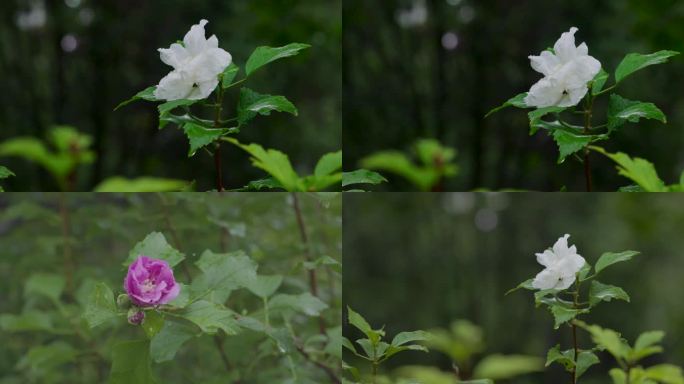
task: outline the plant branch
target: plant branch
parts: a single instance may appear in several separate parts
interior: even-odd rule
[[[293,198],[293,206],[300,234],[301,241],[304,247],[305,253],[305,257],[308,262],[312,262],[308,237],[302,215],[297,193],[292,192],[291,195]],[[316,271],[314,268],[308,270],[309,282],[311,294],[316,297],[318,297],[318,285]],[[319,330],[321,334],[325,334],[325,322],[321,314],[319,317]]]
[[[334,369],[322,363],[312,359],[312,357],[305,351],[303,347],[297,345],[296,348],[304,358],[318,367],[324,371],[328,376],[333,383],[337,384],[341,384],[341,379],[337,375],[334,370]]]
[[[223,192],[224,190],[222,177],[221,158],[221,144],[219,140],[215,140],[215,144],[214,159],[216,171],[216,184],[218,192]],[[223,100],[224,92],[220,78],[216,99],[216,113],[214,125],[218,129],[221,125],[221,116]]]

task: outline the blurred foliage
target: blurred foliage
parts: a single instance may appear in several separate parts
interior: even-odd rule
[[[341,219],[341,196],[337,194],[250,194],[175,193],[153,194],[27,194],[5,193],[0,196],[0,306],[0,383],[98,383],[106,381],[112,361],[142,349],[133,344],[112,348],[121,341],[143,337],[143,332],[118,318],[91,330],[82,315],[91,292],[104,292],[96,282],[102,281],[114,289],[110,303],[123,289],[122,282],[127,270],[122,264],[136,244],[153,231],[157,243],[175,252],[178,261],[185,259],[176,269],[176,277],[180,283],[187,283],[200,272],[195,265],[204,251],[224,252],[243,251],[259,264],[258,275],[283,275],[277,296],[271,299],[270,330],[277,340],[263,332],[251,331],[263,318],[262,299],[243,289],[224,295],[213,294],[212,300],[222,300],[244,320],[237,335],[220,334],[191,338],[178,350],[173,362],[153,364],[153,372],[161,381],[171,383],[249,383],[264,382],[321,383],[334,382],[319,364],[327,365],[339,377],[341,346]],[[286,298],[310,291],[309,275],[317,271],[317,295],[326,306],[302,307],[302,312],[285,317],[285,310],[295,302]],[[131,355],[143,368],[149,355]],[[90,311],[88,321],[101,321],[100,314]],[[304,225],[306,242],[302,241],[300,225]],[[297,211],[301,212],[301,223],[297,218]]]
[[[371,324],[384,324],[388,335],[406,329],[446,328],[456,319],[467,319],[480,326],[487,341],[486,353],[507,355],[522,354],[544,358],[547,350],[557,344],[568,345],[572,339],[568,330],[554,331],[550,325],[553,318],[547,311],[533,308],[534,298],[523,294],[504,296],[505,292],[542,269],[533,255],[544,249],[562,234],[570,233],[580,255],[594,261],[608,249],[638,249],[642,256],[605,273],[606,278],[630,292],[631,302],[616,301],[609,306],[597,307],[584,319],[587,323],[618,330],[626,340],[635,340],[644,330],[661,329],[668,335],[663,341],[664,353],[647,357],[642,363],[645,368],[667,362],[680,366],[684,360],[684,307],[676,292],[682,291],[681,271],[684,267],[682,228],[684,224],[684,208],[677,194],[549,194],[467,193],[415,194],[348,194],[344,202],[344,287],[343,300],[365,316]],[[399,356],[386,363],[389,370],[405,366],[437,367],[441,372],[452,372],[452,356],[431,353]],[[551,366],[542,373],[497,382],[523,384],[561,382],[567,380],[567,374],[561,366]],[[615,366],[614,359],[606,352],[597,354],[604,364],[590,368],[581,380],[587,384],[604,384],[609,378],[608,369]],[[583,331],[579,336],[581,346],[591,344],[590,336]],[[345,324],[344,335],[352,331]]]
[[[530,68],[528,56],[552,44],[560,33],[573,26],[580,28],[576,39],[588,43],[591,55],[600,60],[605,68],[614,68],[628,52],[648,53],[665,49],[684,51],[684,3],[677,0],[625,0],[603,1],[581,0],[570,2],[535,0],[507,1],[483,0],[391,0],[379,2],[344,1],[343,15],[345,22],[343,42],[344,106],[345,129],[342,134],[346,169],[358,166],[361,158],[378,151],[408,149],[418,137],[433,137],[458,150],[459,176],[445,184],[446,190],[499,189],[512,188],[534,190],[583,190],[582,164],[573,162],[556,165],[557,149],[551,137],[528,135],[527,115],[515,110],[507,110],[485,120],[486,112],[516,94],[527,91],[539,76]],[[665,180],[676,180],[684,167],[684,137],[679,133],[684,125],[684,96],[676,85],[684,81],[684,60],[676,57],[670,64],[634,76],[620,88],[621,96],[652,101],[669,117],[665,126],[656,121],[643,121],[620,131],[606,150],[612,152],[621,151],[653,162]],[[593,155],[594,176],[603,190],[615,190],[624,185],[624,180],[614,172],[609,159]],[[384,189],[410,190],[415,188],[401,180],[393,180]],[[596,105],[597,115],[605,114],[607,101]]]
[[[158,48],[165,47],[203,18],[209,19],[208,34],[216,34],[224,48],[236,58],[246,58],[257,45],[279,46],[296,40],[313,45],[306,53],[292,59],[287,65],[260,69],[261,75],[249,81],[250,87],[288,96],[298,107],[300,117],[274,116],[268,120],[258,121],[241,132],[241,140],[259,143],[269,148],[277,148],[290,156],[295,169],[303,173],[312,172],[316,162],[323,154],[340,149],[341,119],[341,1],[238,0],[234,1],[213,0],[198,2],[179,0],[157,0],[141,2],[132,0],[9,0],[0,3],[0,71],[12,75],[0,78],[4,91],[0,96],[0,142],[10,138],[26,136],[43,139],[53,125],[71,124],[92,138],[92,149],[97,155],[92,167],[81,170],[75,190],[89,190],[108,177],[117,176],[132,178],[144,176],[196,181],[198,191],[213,188],[213,160],[206,155],[187,160],[188,144],[183,132],[176,130],[158,130],[157,110],[146,103],[137,103],[113,113],[114,106],[150,84],[156,84],[169,70],[159,59]],[[3,181],[6,190],[54,190],[58,187],[39,167],[12,159],[2,163],[19,176]],[[248,158],[240,150],[225,150],[223,154],[226,185],[239,186],[259,177],[260,172],[250,166]],[[229,97],[225,105],[238,103]]]

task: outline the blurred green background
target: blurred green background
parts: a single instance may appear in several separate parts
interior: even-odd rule
[[[537,54],[554,43],[569,27],[578,26],[577,42],[587,42],[590,52],[611,74],[627,52],[649,53],[664,49],[684,51],[684,2],[677,0],[550,1],[546,0],[391,0],[381,1],[346,0],[344,4],[344,126],[343,139],[346,169],[356,169],[359,159],[374,152],[389,148],[407,150],[417,138],[433,137],[458,150],[457,162],[461,167],[460,175],[445,184],[447,190],[497,189],[512,188],[554,191],[566,186],[569,190],[583,191],[582,165],[576,160],[557,166],[558,149],[552,139],[542,133],[529,138],[526,112],[512,108],[484,120],[486,112],[517,94],[528,90],[541,76],[530,68],[528,56]],[[618,93],[628,99],[653,102],[668,116],[668,125],[650,121],[625,126],[606,147],[611,153],[619,150],[654,162],[662,178],[670,183],[675,182],[684,168],[684,97],[680,85],[684,79],[684,60],[680,55],[670,63],[645,70],[620,86]],[[612,164],[605,158],[595,154],[592,163],[597,190],[612,191],[630,183],[617,175]],[[383,188],[394,190],[414,190],[407,182],[389,175],[392,181]],[[605,101],[597,103],[597,116],[604,114],[606,106]]]
[[[101,327],[90,329],[82,317],[84,304],[97,282],[105,282],[117,295],[123,291],[122,285],[126,270],[122,265],[132,247],[152,232],[161,232],[172,246],[186,255],[186,261],[175,269],[175,277],[179,282],[189,283],[187,272],[197,277],[199,271],[194,264],[205,250],[228,252],[242,250],[259,264],[258,274],[283,274],[282,293],[308,292],[308,270],[304,269],[305,248],[302,244],[291,193],[221,193],[108,194],[3,193],[0,198],[0,384],[49,383],[103,383],[107,381],[111,362],[111,348],[116,342],[143,337],[141,330],[122,321],[116,322],[115,328]],[[288,360],[292,360],[301,383],[328,383],[325,373],[293,350],[283,354],[265,335],[246,331],[237,335],[221,338],[231,369],[227,372],[212,337],[205,335],[190,341],[181,348],[173,361],[152,365],[156,376],[164,383],[253,383],[286,382],[291,376]],[[326,255],[341,261],[341,194],[297,194],[312,257]],[[330,331],[339,333],[341,314],[341,272],[321,265],[318,276],[320,299],[330,306],[322,314]],[[58,312],[53,302],[24,288],[31,277],[43,273],[65,276],[66,285],[58,300],[63,304]],[[228,306],[242,315],[253,316],[261,306],[261,299],[243,290],[236,290],[230,296]],[[292,326],[300,342],[314,336],[320,338],[318,318],[297,315],[292,317]],[[10,325],[13,315],[34,312],[40,313],[39,318],[22,323],[23,333]],[[41,349],[55,342],[65,342],[78,352],[77,357]],[[321,355],[318,361],[328,364],[329,356]],[[338,366],[339,358],[334,358],[334,366]],[[280,322],[274,314],[272,321]]]
[[[278,46],[293,42],[310,43],[313,47],[297,57],[272,65],[250,78],[246,85],[258,92],[285,96],[299,108],[299,117],[278,113],[257,120],[237,136],[245,143],[255,142],[287,153],[298,171],[310,173],[321,154],[341,149],[341,0],[230,0],[149,0],[9,0],[0,2],[0,88],[0,141],[17,136],[45,137],[52,125],[69,124],[92,136],[97,157],[95,163],[78,171],[78,190],[88,190],[107,177],[118,175],[129,177],[154,176],[197,181],[196,190],[214,189],[214,162],[205,152],[187,159],[188,143],[182,131],[173,126],[158,132],[156,104],[141,101],[113,113],[115,105],[149,86],[157,84],[171,69],[160,61],[157,49],[182,39],[191,26],[203,18],[208,20],[207,35],[216,34],[222,47],[232,54],[234,62],[242,67],[255,47],[263,45]],[[57,188],[45,172],[22,160],[2,158],[0,162],[18,175],[3,183],[6,190],[53,190]],[[251,166],[247,154],[227,144],[223,154],[225,185],[237,189],[251,180],[263,177],[263,173]],[[236,92],[228,92],[225,106],[237,104]]]
[[[631,342],[643,331],[656,329],[665,330],[664,353],[645,360],[645,365],[666,362],[681,366],[684,362],[684,306],[680,294],[683,290],[684,206],[682,198],[676,195],[652,194],[578,193],[557,195],[549,193],[504,194],[466,193],[420,194],[396,193],[392,194],[345,194],[344,199],[344,251],[343,304],[364,315],[375,329],[384,325],[390,339],[398,332],[419,329],[448,328],[453,320],[466,319],[482,327],[487,348],[479,356],[495,353],[532,355],[545,358],[548,349],[558,343],[567,347],[571,342],[570,328],[553,331],[553,317],[544,309],[535,309],[531,291],[519,291],[504,297],[505,292],[541,271],[534,254],[551,246],[563,233],[571,234],[570,242],[589,263],[594,264],[601,254],[608,251],[636,250],[643,253],[630,262],[618,264],[602,273],[601,282],[623,287],[631,297],[631,304],[620,301],[600,304],[584,320],[617,330]],[[451,371],[451,361],[444,355],[434,350],[429,353],[403,352],[387,363],[389,368],[419,364],[437,366],[444,371]],[[524,376],[508,383],[560,383],[570,379],[560,366],[552,366],[543,373]],[[589,369],[581,381],[588,384],[610,382],[606,369],[616,364],[609,355],[602,353],[600,357],[604,364]],[[348,325],[344,325],[343,334],[354,339],[361,336]],[[355,360],[345,350],[345,361],[367,369],[363,363]],[[588,346],[590,342],[586,332],[580,332],[580,345]]]

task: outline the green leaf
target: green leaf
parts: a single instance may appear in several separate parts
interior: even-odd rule
[[[190,123],[186,123],[182,125],[183,131],[189,140],[190,146],[188,154],[188,158],[194,156],[198,149],[200,149],[214,142],[223,136],[230,132],[230,130],[220,128],[214,129],[210,128],[206,128],[198,124]]]
[[[349,306],[347,307],[348,315],[348,320],[349,324],[355,327],[363,333],[367,335],[373,329],[363,316],[353,310]]]
[[[409,181],[422,191],[429,191],[432,186],[438,181],[440,176],[435,169],[419,167],[413,164],[405,154],[401,152],[393,150],[381,151],[363,158],[360,163],[363,168],[386,171],[399,175]]]
[[[283,96],[276,96],[264,94],[260,94],[247,88],[240,88],[240,96],[237,108],[237,117],[239,126],[244,125],[258,115],[270,115],[271,111],[283,112],[287,112],[297,117],[298,112],[295,106]]]
[[[581,351],[578,356],[576,375],[576,379],[580,377],[586,372],[586,370],[590,367],[600,362],[599,358],[591,351]]]
[[[90,328],[96,327],[117,317],[117,307],[112,290],[104,283],[98,283],[89,297],[87,303],[83,317],[84,317]]]
[[[255,49],[248,59],[245,68],[246,76],[250,75],[259,68],[271,62],[284,58],[296,55],[301,51],[310,47],[308,44],[292,43],[285,46],[275,47],[262,46]]]
[[[520,289],[532,290],[536,289],[532,286],[532,282],[535,280],[533,279],[528,279],[517,286],[509,290],[504,294],[507,295],[516,291]]]
[[[269,276],[265,275],[257,275],[255,280],[254,280],[247,285],[247,288],[253,293],[263,299],[270,297],[280,286],[282,284],[283,276],[279,275],[273,275]]]
[[[602,148],[592,146],[591,149],[603,154],[618,164],[617,167],[619,174],[635,182],[646,192],[667,192],[665,184],[658,175],[653,164],[646,160],[639,158],[631,158],[626,154],[620,152],[612,154],[607,152]]]
[[[623,359],[628,356],[630,349],[629,345],[620,337],[620,334],[610,329],[605,329],[595,325],[587,325],[582,322],[576,321],[575,323],[582,328],[588,331],[592,336],[592,340],[600,347],[606,350],[617,358]]]
[[[156,101],[158,100],[154,97],[154,93],[156,89],[156,86],[151,86],[139,92],[131,98],[121,103],[114,108],[114,111],[135,101],[141,99],[149,101]]]
[[[257,144],[253,144],[245,145],[232,138],[223,138],[227,141],[241,148],[247,152],[252,156],[251,161],[254,166],[263,170],[270,174],[285,190],[293,192],[300,191],[305,191],[298,175],[292,166],[286,154],[274,149],[265,149]]]
[[[177,108],[182,107],[186,107],[195,104],[201,100],[197,100],[180,99],[166,102],[158,106],[159,118],[159,129],[163,128],[170,122],[178,123],[178,121],[174,119],[171,112]]]
[[[493,109],[488,112],[485,116],[486,118],[495,113],[501,110],[510,107],[523,108],[530,108],[525,104],[524,100],[527,96],[527,93],[520,93],[507,101],[500,106]]]
[[[576,134],[563,130],[558,129],[558,130],[553,131],[553,137],[559,148],[559,153],[558,164],[563,163],[567,157],[584,149],[592,142],[596,140],[598,136]]]
[[[141,242],[137,243],[133,249],[129,252],[129,256],[123,265],[128,266],[136,260],[140,255],[152,258],[166,260],[172,268],[185,259],[185,255],[174,248],[169,244],[163,234],[158,232],[152,232],[145,237]]]
[[[677,55],[680,53],[675,51],[662,50],[655,53],[643,55],[645,54],[629,53],[618,66],[615,73],[616,83],[620,82],[628,76],[639,70],[640,70],[649,66],[667,62],[669,58]]]
[[[61,295],[65,286],[65,278],[62,276],[57,274],[41,273],[37,273],[30,276],[25,285],[24,294],[27,295],[35,294],[44,296],[56,302]]]
[[[12,176],[15,176],[15,174],[7,168],[3,166],[0,166],[0,179],[3,179],[8,178]]]
[[[517,376],[531,373],[541,371],[544,365],[543,359],[534,356],[518,355],[506,355],[494,354],[485,357],[480,361],[474,369],[473,377],[479,379],[487,378],[495,380],[500,380],[509,379]]]
[[[632,260],[631,259],[635,256],[641,252],[628,250],[628,251],[619,252],[619,253],[608,252],[601,255],[595,266],[595,271],[597,275],[599,273],[607,267],[616,263]]]
[[[655,330],[657,331],[651,331],[643,332],[637,339],[634,345],[634,348],[636,351],[647,348],[653,345],[661,342],[665,335],[664,331]]]
[[[235,335],[241,330],[236,320],[236,314],[232,311],[220,305],[204,300],[199,300],[186,307],[179,315],[196,324],[204,333],[214,334],[220,329],[224,331],[227,335]]]
[[[570,349],[571,350],[560,351],[560,345],[558,344],[547,352],[547,357],[545,365],[547,367],[553,363],[557,363],[563,365],[567,372],[571,372],[575,366],[574,357],[574,350]]]
[[[152,338],[150,345],[150,353],[153,360],[158,363],[173,360],[177,352],[182,346],[186,342],[192,338],[198,336],[198,332],[190,326],[172,321],[166,321],[161,329],[161,331]]]
[[[592,81],[591,87],[592,93],[595,96],[599,94],[602,91],[605,84],[609,77],[609,74],[603,69],[600,70],[600,71],[595,77]]]
[[[101,192],[174,192],[186,190],[190,187],[192,183],[182,180],[161,178],[149,177],[142,177],[133,179],[129,179],[122,177],[111,177],[103,181],[95,187],[94,192]]]
[[[19,361],[16,367],[20,370],[27,370],[31,372],[28,376],[46,377],[57,368],[65,364],[75,361],[79,354],[77,350],[69,344],[63,341],[56,341],[46,345],[32,347]]]
[[[303,262],[303,266],[308,270],[312,270],[318,268],[322,266],[326,266],[330,267],[334,270],[341,273],[342,271],[342,264],[337,260],[329,256],[325,255],[311,262],[307,261]]]
[[[549,114],[553,114],[560,113],[568,108],[562,107],[553,107],[540,108],[529,112],[528,115],[530,126],[530,130],[529,134],[534,135],[539,129],[543,127],[546,122],[541,119]]]
[[[274,312],[280,310],[292,310],[311,316],[319,316],[322,311],[328,308],[327,304],[323,302],[318,298],[307,292],[298,295],[284,294],[278,294],[272,297],[269,301],[269,308]]]
[[[197,267],[204,273],[193,280],[191,291],[199,295],[204,295],[213,290],[224,291],[231,291],[236,289],[250,286],[256,279],[257,265],[251,258],[241,251],[223,254],[219,254],[206,250],[196,263]]]
[[[665,384],[684,384],[684,375],[681,368],[677,366],[668,364],[660,364],[645,369],[645,377]]]
[[[550,310],[554,317],[554,329],[558,329],[561,325],[570,321],[574,319],[578,315],[587,311],[581,310],[563,307],[565,306],[558,304],[554,304],[550,306]]]
[[[611,94],[608,110],[608,130],[613,131],[627,122],[637,123],[641,118],[648,119],[652,119],[667,123],[666,117],[660,109],[652,103],[647,103],[628,100],[616,94]]]
[[[328,153],[322,156],[316,165],[314,172],[314,176],[319,177],[329,175],[337,171],[342,168],[342,150],[336,152]]]
[[[617,299],[626,301],[630,303],[630,297],[622,288],[615,286],[603,284],[595,280],[593,280],[590,287],[589,296],[589,301],[591,306],[594,306],[600,302],[603,301],[609,302],[613,299]]]
[[[409,342],[420,341],[425,341],[430,337],[430,333],[420,330],[417,331],[403,332],[398,333],[392,340],[391,345],[396,347],[400,346]]]
[[[168,303],[168,305],[178,308],[183,308],[190,303],[190,295],[191,291],[188,285],[180,283],[178,283],[180,287],[180,291],[178,295],[175,299]]]
[[[344,172],[342,178],[342,186],[345,187],[350,185],[363,184],[369,184],[376,185],[387,181],[387,179],[381,175],[379,173],[364,169],[359,169],[354,171],[348,172]]]
[[[222,81],[222,88],[225,89],[229,88],[232,84],[239,71],[239,67],[233,63],[232,63],[223,71],[221,79]]]
[[[149,339],[152,339],[155,335],[159,333],[162,328],[164,324],[164,319],[163,315],[153,309],[152,311],[145,311],[145,317],[141,325],[145,333]]]
[[[157,383],[152,374],[149,348],[149,342],[146,340],[134,341],[120,342],[113,347],[112,358],[112,366],[108,384],[152,384]]]
[[[0,329],[1,329],[7,332],[24,332],[45,331],[50,332],[54,330],[52,320],[52,318],[48,316],[43,312],[35,310],[28,310],[23,313],[18,315],[10,314],[0,314]]]

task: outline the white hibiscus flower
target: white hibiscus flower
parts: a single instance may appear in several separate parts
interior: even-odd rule
[[[588,48],[585,42],[575,47],[575,33],[579,30],[573,26],[569,32],[564,32],[554,46],[554,52],[544,51],[538,56],[530,56],[531,65],[534,70],[546,76],[532,86],[527,96],[524,100],[527,106],[540,108],[553,106],[568,107],[577,105],[584,97],[588,91],[588,83],[601,71],[601,63],[593,57],[588,55]]]
[[[536,253],[537,261],[546,268],[536,275],[532,283],[533,288],[542,290],[551,289],[563,290],[569,288],[575,281],[576,275],[585,264],[585,259],[578,254],[575,246],[568,247],[568,239],[570,235],[567,234],[558,239],[551,249],[547,249],[542,253]]]
[[[154,93],[155,98],[169,101],[181,99],[190,99],[195,100],[207,98],[211,94],[218,84],[218,76],[231,64],[232,58],[228,52],[218,47],[218,38],[214,35],[206,40],[204,26],[209,22],[202,19],[199,24],[193,25],[183,40],[183,44],[174,43],[167,49],[159,49],[161,60],[175,69],[160,81]]]

